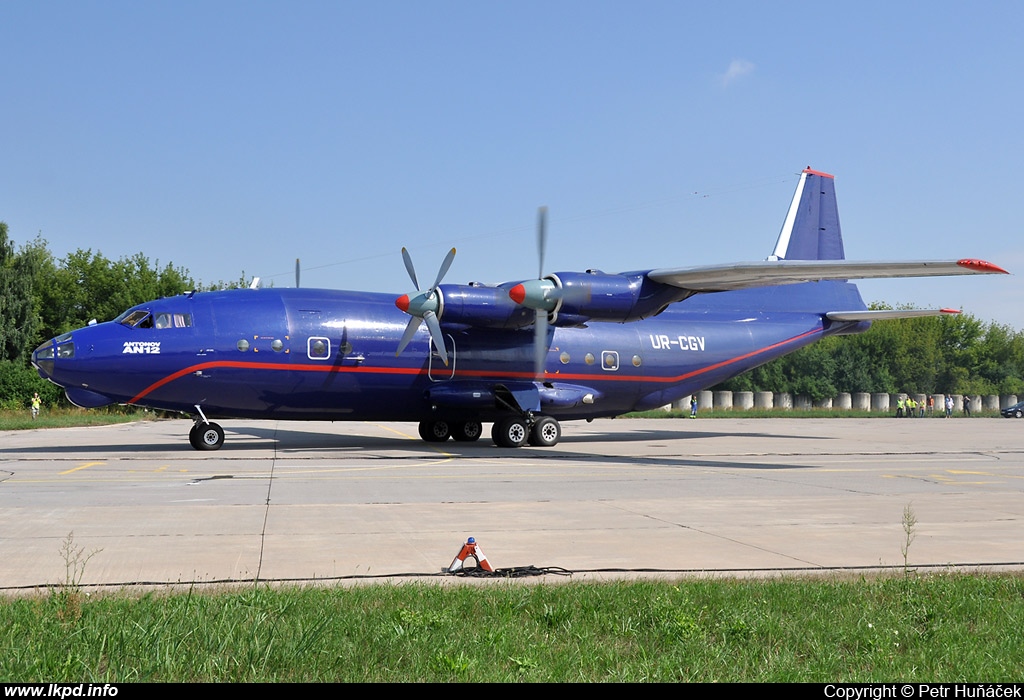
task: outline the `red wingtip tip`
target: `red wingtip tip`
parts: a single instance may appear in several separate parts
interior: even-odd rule
[[[395,302],[396,307],[404,312],[408,312],[410,300],[407,294],[399,297]]]
[[[834,179],[834,175],[820,171],[813,170],[809,166],[801,172],[809,174],[815,175],[831,179]]]
[[[516,304],[522,304],[525,299],[526,295],[525,287],[521,284],[517,284],[509,290],[509,296]]]
[[[975,271],[987,273],[992,273],[1009,274],[1008,271],[996,265],[980,259],[962,259],[957,261],[958,265]]]
[[[939,310],[945,314],[959,314],[962,312],[958,309],[947,308],[943,308]]]

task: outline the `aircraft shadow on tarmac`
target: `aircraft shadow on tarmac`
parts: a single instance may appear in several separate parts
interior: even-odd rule
[[[322,458],[330,459],[332,451],[339,457],[349,456],[356,451],[389,451],[392,459],[423,459],[424,453],[449,455],[464,459],[516,459],[593,462],[614,465],[673,467],[726,467],[752,469],[772,469],[813,468],[807,465],[734,461],[731,456],[697,457],[683,454],[637,455],[616,455],[601,448],[602,443],[678,442],[681,448],[688,441],[701,438],[735,438],[739,436],[761,440],[783,438],[826,440],[833,439],[825,436],[705,430],[691,431],[636,429],[596,434],[590,433],[580,435],[564,434],[558,448],[525,447],[517,449],[498,448],[487,439],[472,443],[426,443],[416,438],[399,436],[340,435],[242,424],[226,428],[228,440],[223,450],[215,452],[194,452],[183,433],[180,442],[116,443],[75,445],[66,443],[43,446],[0,448],[0,454],[63,455],[91,455],[108,454],[145,456],[158,453],[179,452],[191,459],[207,457],[228,460],[240,454],[275,449],[278,457],[285,458],[311,451],[328,452]],[[579,446],[571,451],[565,449],[569,445]]]

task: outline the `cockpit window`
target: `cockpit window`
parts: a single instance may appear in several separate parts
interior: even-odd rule
[[[173,328],[185,328],[193,326],[191,314],[161,312],[152,314],[144,309],[130,312],[126,312],[116,319],[120,324],[133,328],[154,328],[158,329]]]
[[[118,320],[123,325],[134,328],[151,328],[153,324],[152,318],[149,312],[144,310],[138,310],[121,316]]]

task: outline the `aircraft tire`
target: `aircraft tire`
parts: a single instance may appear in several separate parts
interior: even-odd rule
[[[190,432],[190,442],[196,449],[206,451],[211,451],[220,449],[224,443],[225,437],[223,429],[217,423],[212,423],[197,424]]]
[[[455,424],[452,431],[452,436],[456,441],[463,442],[475,442],[481,437],[483,430],[481,423],[476,421],[470,421],[466,422],[460,422]]]
[[[531,446],[546,447],[550,447],[556,445],[560,438],[561,434],[560,425],[556,419],[548,416],[544,416],[537,420],[532,427],[529,434],[528,442]]]
[[[529,432],[527,427],[525,421],[517,417],[508,417],[495,422],[492,428],[492,438],[495,444],[500,447],[512,448],[516,448],[520,447],[526,443]]]
[[[419,423],[419,435],[424,441],[431,442],[446,442],[451,434],[451,429],[449,425],[446,421],[424,421]]]

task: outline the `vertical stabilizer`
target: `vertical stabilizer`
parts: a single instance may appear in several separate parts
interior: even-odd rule
[[[845,258],[834,185],[834,179],[832,175],[812,170],[808,167],[803,171],[774,250],[767,260],[840,260]]]

